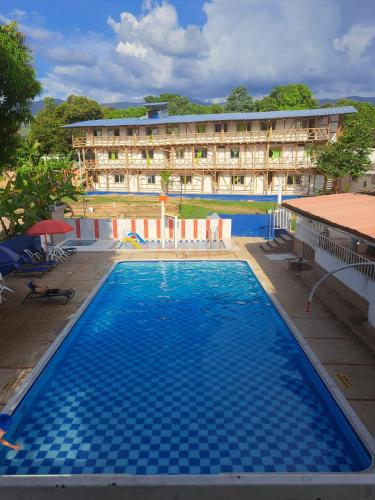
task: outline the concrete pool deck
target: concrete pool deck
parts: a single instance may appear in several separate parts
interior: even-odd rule
[[[226,251],[204,252],[184,251],[179,253],[178,260],[187,258],[230,259],[246,259],[269,294],[273,295],[285,309],[291,320],[300,331],[371,434],[375,437],[375,357],[317,298],[311,313],[305,313],[305,306],[308,290],[296,275],[287,270],[286,262],[280,261],[272,261],[266,258],[264,253],[260,250],[258,240],[253,238],[235,238],[238,249],[231,252]],[[147,260],[152,259],[169,260],[177,258],[174,251],[155,252],[134,250],[134,252],[79,252],[40,280],[49,286],[65,288],[74,287],[77,294],[66,307],[44,301],[30,301],[21,308],[20,304],[27,291],[24,282],[28,277],[22,276],[9,277],[6,282],[15,292],[5,294],[6,301],[0,307],[0,412],[14,392],[26,378],[68,321],[113,263],[119,260]]]

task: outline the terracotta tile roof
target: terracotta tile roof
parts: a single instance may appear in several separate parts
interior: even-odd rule
[[[294,212],[304,216],[327,224],[347,232],[371,242],[375,242],[375,196],[357,193],[344,193],[342,194],[330,195],[302,198],[285,201],[282,205]]]

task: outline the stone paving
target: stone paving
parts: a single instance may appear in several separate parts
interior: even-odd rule
[[[268,293],[274,295],[285,309],[292,321],[304,336],[338,386],[371,433],[375,436],[375,356],[319,301],[315,300],[311,314],[305,312],[306,299],[308,291],[296,275],[287,270],[287,264],[282,261],[270,261],[260,249],[256,238],[234,238],[238,248],[232,251],[198,252],[180,252],[178,259],[193,258],[226,259],[247,259]],[[111,264],[119,260],[176,259],[175,252],[162,252],[129,251],[125,252],[79,252],[40,280],[48,286],[76,289],[76,293],[73,299],[68,305],[64,306],[45,301],[30,301],[21,307],[21,302],[27,291],[24,281],[29,277],[21,276],[11,276],[5,281],[15,292],[5,294],[6,301],[0,307],[0,412],[18,385],[26,378],[68,321],[108,269]]]

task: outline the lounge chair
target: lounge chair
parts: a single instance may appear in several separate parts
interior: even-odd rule
[[[25,265],[49,266],[53,268],[57,266],[58,262],[57,260],[42,260],[35,262],[31,256],[25,251],[21,256],[22,261],[26,264]]]
[[[75,294],[75,290],[71,288],[66,290],[50,288],[42,284],[36,282],[32,280],[25,283],[30,290],[30,291],[25,297],[21,305],[24,305],[25,302],[30,299],[47,299],[62,305],[66,305],[69,301]],[[58,299],[66,299],[63,301]]]
[[[34,265],[26,264],[22,264],[22,262],[18,261],[19,262],[15,262],[12,264],[14,267],[13,272],[17,273],[18,274],[39,274],[43,275],[51,271],[52,267],[41,263],[39,264],[32,264]]]

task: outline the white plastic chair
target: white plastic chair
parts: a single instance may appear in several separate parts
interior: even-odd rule
[[[57,246],[49,246],[48,249],[48,256],[49,260],[66,261],[70,255],[66,252],[61,248]]]
[[[24,253],[26,253],[32,260],[35,263],[41,262],[43,259],[42,260],[42,255],[38,252],[32,252],[32,251],[28,249],[24,249]]]
[[[8,291],[13,292],[15,291],[5,285],[4,279],[1,273],[0,274],[0,304],[2,304],[5,299],[2,295],[5,290]]]

